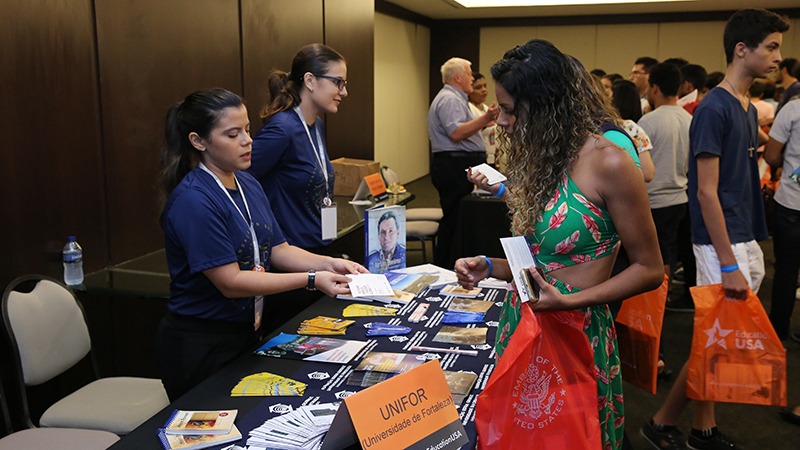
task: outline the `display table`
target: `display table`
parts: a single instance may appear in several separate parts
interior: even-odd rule
[[[485,323],[456,326],[465,327],[488,327],[486,344],[473,346],[436,343],[431,341],[440,328],[442,315],[454,298],[438,296],[438,291],[424,291],[408,305],[400,309],[396,317],[370,317],[352,318],[357,321],[347,329],[346,335],[332,337],[369,342],[368,346],[347,365],[316,362],[307,362],[261,356],[249,353],[243,355],[187,393],[115,444],[110,449],[158,450],[163,449],[155,431],[163,425],[174,409],[202,410],[239,409],[236,424],[244,436],[236,445],[244,446],[248,432],[279,413],[306,403],[326,403],[338,401],[345,396],[365,388],[345,384],[348,377],[369,350],[424,355],[407,349],[414,345],[445,348],[478,349],[478,357],[442,353],[438,354],[444,370],[457,371],[472,371],[478,375],[477,382],[458,410],[471,442],[463,448],[473,449],[476,441],[474,414],[477,396],[485,385],[494,368],[494,344],[500,307],[506,291],[495,289],[484,289],[482,298],[494,303],[487,313]],[[309,384],[303,397],[230,397],[230,391],[241,378],[260,372],[269,372]],[[270,338],[281,332],[296,334],[297,328],[303,320],[321,315],[341,318],[343,309],[354,302],[323,297],[266,338]],[[403,340],[387,336],[367,338],[365,324],[377,321],[386,322],[392,321],[414,329]],[[416,324],[409,323],[407,319],[419,301],[430,302],[426,320]],[[210,448],[218,449],[227,445],[222,445]]]

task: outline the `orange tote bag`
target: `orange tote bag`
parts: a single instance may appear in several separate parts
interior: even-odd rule
[[[694,287],[690,288],[695,305],[694,331],[687,380],[687,396],[698,400],[780,406],[787,406],[786,370],[786,352],[774,330],[757,296],[749,289],[746,301],[726,300],[721,284]]]
[[[658,354],[668,289],[668,278],[665,274],[664,280],[660,286],[654,290],[637,295],[624,301],[616,319],[616,329],[623,380],[656,395],[656,389],[658,365]]]

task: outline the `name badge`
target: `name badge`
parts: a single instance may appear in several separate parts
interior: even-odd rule
[[[337,203],[332,203],[328,206],[323,206],[321,210],[321,225],[322,239],[325,240],[335,239],[337,236]]]

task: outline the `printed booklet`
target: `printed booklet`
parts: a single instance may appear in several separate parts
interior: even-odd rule
[[[307,361],[328,362],[332,363],[347,364],[366,346],[368,342],[328,338],[281,333],[267,342],[254,352],[259,355]]]
[[[163,429],[166,434],[202,434],[206,435],[223,434],[228,434],[230,431],[239,410],[212,411],[185,411],[176,409],[165,424]]]
[[[379,205],[365,211],[365,265],[371,273],[381,274],[389,270],[406,268],[406,241],[405,206],[389,206]]]

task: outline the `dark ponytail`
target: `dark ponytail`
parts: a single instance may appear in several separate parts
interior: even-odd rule
[[[268,84],[270,99],[259,114],[265,124],[272,115],[289,109],[301,103],[300,92],[304,85],[303,78],[306,73],[317,75],[325,75],[331,62],[345,62],[344,58],[331,47],[319,43],[308,45],[300,49],[293,59],[291,73],[275,70],[269,75]]]
[[[223,110],[230,107],[238,108],[244,105],[243,100],[236,94],[221,88],[213,88],[194,92],[188,96],[181,102],[171,107],[166,117],[165,136],[166,142],[162,150],[161,169],[160,175],[162,199],[162,204],[181,181],[200,161],[200,153],[192,144],[189,139],[189,134],[194,132],[204,139],[208,139],[211,132],[217,124]]]

